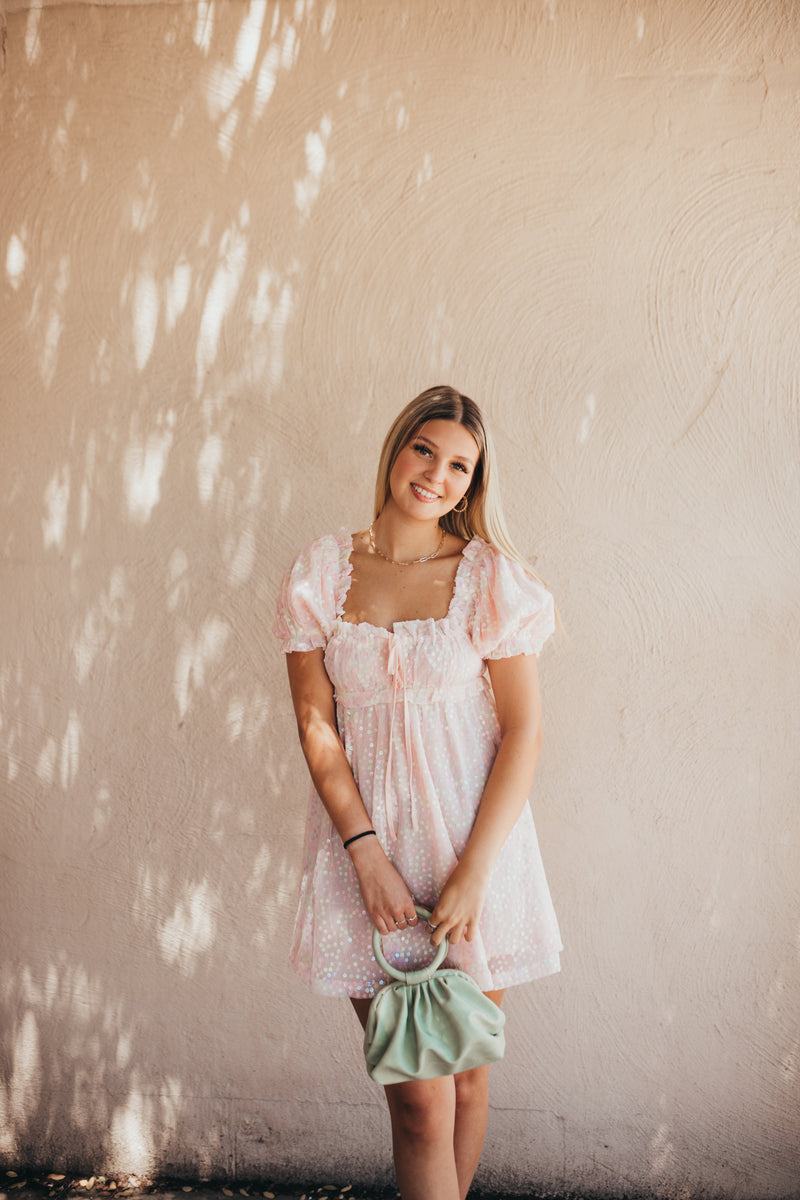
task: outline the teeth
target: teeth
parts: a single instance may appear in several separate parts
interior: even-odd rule
[[[438,498],[436,494],[425,489],[418,485],[412,484],[412,486],[422,497],[433,500]]]

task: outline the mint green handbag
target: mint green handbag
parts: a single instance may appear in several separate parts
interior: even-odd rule
[[[395,980],[378,991],[370,1005],[364,1039],[364,1048],[367,1070],[372,1079],[381,1084],[430,1079],[454,1074],[500,1060],[504,1052],[504,1014],[479,988],[475,981],[464,972],[450,968],[438,970],[448,951],[448,939],[444,939],[427,968],[405,973],[397,970],[384,956],[380,934],[376,927],[373,931],[373,949],[378,965]],[[427,921],[432,914],[420,906],[415,906],[419,919]]]

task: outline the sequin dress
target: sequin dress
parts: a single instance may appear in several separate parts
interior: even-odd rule
[[[324,649],[324,662],[335,691],[337,725],[358,789],[383,847],[419,903],[431,909],[465,846],[501,737],[485,661],[539,651],[554,627],[552,596],[517,565],[478,537],[467,543],[457,570],[449,611],[444,618],[398,622],[390,629],[342,620],[351,574],[352,537],[343,532],[318,538],[302,551],[283,580],[274,630],[285,652]],[[353,864],[321,802],[312,788],[305,842],[303,873],[291,957],[298,974],[320,995],[370,997],[387,981],[371,953],[372,923],[365,912]],[[451,947],[445,963],[470,973],[484,991],[502,988],[558,972],[561,940],[543,868],[531,811],[526,803],[491,872],[480,928],[473,940]],[[393,935],[384,943],[398,966],[414,967],[430,959],[429,941],[419,929]]]

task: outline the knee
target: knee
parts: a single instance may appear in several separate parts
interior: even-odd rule
[[[454,1078],[455,1088],[455,1103],[457,1111],[486,1106],[488,1102],[488,1065],[457,1074]]]
[[[455,1113],[455,1095],[451,1076],[449,1078],[394,1085],[389,1090],[389,1104],[394,1125],[403,1136],[419,1141],[435,1142],[444,1139],[452,1139]]]

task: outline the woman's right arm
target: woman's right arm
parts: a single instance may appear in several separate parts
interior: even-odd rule
[[[316,790],[343,842],[371,828],[371,823],[358,790],[337,729],[333,688],[324,665],[323,649],[286,654],[288,675],[301,746]],[[415,918],[414,902],[403,879],[389,861],[376,835],[357,840],[347,849],[355,869],[367,913],[382,934],[395,931],[399,920],[404,918],[412,923]]]

